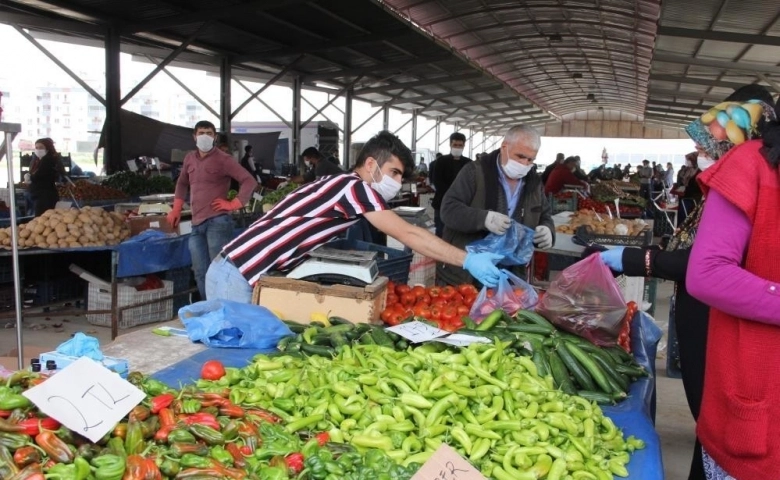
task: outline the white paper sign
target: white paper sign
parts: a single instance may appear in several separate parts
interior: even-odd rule
[[[411,480],[487,480],[480,472],[453,449],[449,445],[443,444],[423,465],[413,477]]]
[[[117,423],[145,398],[145,394],[133,385],[95,361],[86,357],[82,357],[39,385],[22,393],[28,398],[42,411],[72,430],[95,442],[99,440],[108,432],[114,428]]]
[[[418,321],[409,322],[385,329],[405,338],[413,343],[419,343],[432,340],[444,336],[449,335],[449,332],[437,328]]]
[[[474,336],[470,335],[460,334],[455,333],[446,337],[434,339],[438,342],[460,347],[466,347],[474,343],[492,343],[492,341],[488,338]]]

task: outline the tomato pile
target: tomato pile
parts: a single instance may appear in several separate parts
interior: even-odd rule
[[[584,199],[579,199],[578,204],[578,209],[593,210],[601,214],[607,214],[607,204],[588,198]],[[620,205],[620,211],[621,215],[641,215],[642,209],[638,207]],[[614,215],[614,205],[608,205]]]
[[[398,325],[408,318],[414,316],[424,318],[438,324],[439,328],[452,332],[464,327],[463,317],[468,315],[472,306],[476,299],[478,294],[477,288],[469,284],[463,284],[456,287],[451,286],[426,288],[421,286],[410,287],[404,284],[396,285],[392,281],[388,285],[386,301],[386,307],[381,314],[382,321],[389,325]]]

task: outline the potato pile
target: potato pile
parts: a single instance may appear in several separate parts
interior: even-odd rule
[[[601,221],[594,210],[581,210],[572,214],[567,225],[560,225],[555,228],[558,233],[575,234],[578,227],[585,225],[590,227],[594,234],[619,235],[622,236],[636,236],[641,234],[648,226],[643,220],[639,219],[634,220],[616,219],[618,218],[610,219],[608,215],[600,214]]]
[[[20,248],[27,248],[34,247],[51,249],[59,248],[95,247],[109,245],[116,245],[130,236],[130,230],[122,215],[108,212],[101,208],[85,207],[80,210],[74,209],[54,209],[48,210],[28,223],[19,226],[19,235],[18,244]],[[0,230],[0,246],[6,249],[11,249],[12,234],[10,228]]]

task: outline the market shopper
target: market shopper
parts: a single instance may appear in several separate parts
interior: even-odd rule
[[[551,194],[556,194],[563,190],[566,185],[581,186],[587,187],[588,184],[575,176],[574,172],[576,168],[577,162],[574,157],[568,157],[563,163],[559,165],[553,170],[544,186],[544,193],[548,195]]]
[[[307,147],[301,155],[308,170],[302,175],[292,178],[291,181],[299,184],[312,182],[320,178],[331,175],[335,175],[343,173],[340,167],[332,162],[326,160],[315,147]]]
[[[251,145],[246,145],[244,148],[244,156],[241,158],[240,163],[243,168],[248,171],[253,178],[255,178],[257,174],[256,164],[255,163]]]
[[[435,232],[438,237],[442,237],[444,225],[441,218],[441,207],[443,199],[450,187],[453,183],[461,170],[468,164],[473,161],[463,155],[466,139],[465,135],[459,132],[456,132],[450,135],[450,154],[442,156],[435,161],[435,177],[433,167],[431,167],[431,177],[435,191],[434,197],[432,201],[432,206],[434,213]]]
[[[515,126],[507,132],[499,149],[489,154],[477,162],[467,164],[460,173],[444,198],[441,208],[441,214],[444,227],[443,240],[461,249],[491,233],[500,235],[505,233],[513,220],[535,230],[534,244],[543,249],[553,247],[555,230],[550,207],[544,194],[540,175],[536,172],[533,163],[540,146],[539,133],[531,127]],[[437,266],[437,281],[442,284],[455,285],[481,280],[462,270],[440,262]]]
[[[553,170],[558,166],[562,164],[565,159],[564,153],[558,153],[554,162],[545,168],[541,176],[542,182],[545,186]]]
[[[647,200],[651,200],[651,194],[653,177],[655,172],[653,167],[650,166],[650,162],[646,159],[642,161],[642,166],[638,167],[637,175],[638,175],[640,183],[640,196]]]
[[[60,155],[57,151],[51,138],[42,138],[35,141],[35,155],[38,160],[31,164],[30,173],[30,184],[28,189],[33,205],[34,214],[37,218],[47,210],[55,208],[59,198],[56,183],[64,173]]]
[[[666,250],[617,247],[601,253],[601,257],[612,270],[631,276],[652,277],[675,281],[674,315],[679,351],[682,379],[688,404],[694,419],[699,419],[705,382],[705,356],[708,349],[708,328],[709,308],[691,295],[689,291],[697,287],[689,276],[694,268],[691,252],[695,240],[698,244],[702,209],[700,204],[688,217],[682,226],[669,242]],[[712,165],[734,146],[730,141],[717,141],[700,118],[686,127],[686,131],[698,146],[700,167],[706,168]],[[748,130],[760,133],[764,128],[763,116],[773,116],[772,97],[764,87],[752,85],[738,89],[726,101],[745,102],[750,100],[763,102],[763,114]],[[701,447],[697,438],[689,476],[690,480],[705,480]],[[742,185],[745,181],[739,177],[747,173],[743,170],[733,169],[732,178],[735,184]],[[732,225],[726,218],[718,218],[719,226]],[[719,288],[711,293],[718,295],[726,293]],[[721,432],[723,436],[736,434]],[[727,231],[721,227],[720,232]]]
[[[491,253],[471,254],[446,243],[426,230],[408,223],[387,207],[387,201],[395,197],[401,187],[402,178],[411,176],[415,166],[410,150],[393,134],[383,131],[368,141],[359,154],[354,170],[348,174],[324,177],[293,191],[271,210],[225,247],[209,268],[206,278],[207,298],[217,298],[247,303],[251,301],[253,287],[263,275],[276,271],[288,271],[303,261],[309,252],[333,239],[363,218],[383,232],[423,255],[466,270],[485,284],[495,285],[500,273],[494,264],[502,257]]]
[[[180,221],[183,205],[188,195],[192,213],[192,230],[189,240],[189,247],[195,279],[201,298],[206,300],[205,276],[210,262],[234,236],[234,223],[230,212],[240,209],[250,198],[257,184],[254,178],[229,154],[215,147],[216,130],[213,124],[207,121],[200,121],[195,125],[193,135],[197,149],[186,154],[176,186],[173,209],[167,216],[168,222],[175,227]],[[239,183],[238,195],[232,200],[226,200],[231,178]]]

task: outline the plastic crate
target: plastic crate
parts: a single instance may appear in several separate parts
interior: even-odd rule
[[[144,324],[170,320],[173,316],[173,301],[169,299],[164,301],[124,310],[118,328],[129,328]],[[172,295],[174,286],[172,281],[163,279],[164,288],[154,290],[138,291],[132,286],[121,284],[117,286],[117,302],[119,306],[127,306],[152,300]],[[111,289],[94,283],[90,283],[88,291],[88,310],[111,310]],[[111,326],[111,314],[86,314],[87,319],[90,324],[101,326]]]
[[[552,194],[548,196],[548,202],[550,205],[552,210],[552,214],[555,214],[566,211],[576,212],[578,203],[578,195],[574,193],[571,198],[556,198],[556,196]]]
[[[414,254],[409,252],[371,243],[356,240],[340,239],[327,244],[328,247],[344,250],[373,251],[380,253],[377,257],[377,264],[380,275],[388,277],[392,281],[397,284],[406,284],[409,278],[410,268]]]
[[[651,245],[653,240],[653,230],[646,230],[638,236],[626,236],[616,235],[598,234],[594,233],[590,227],[583,225],[576,230],[576,235],[586,241],[591,243],[595,243],[605,245],[612,245],[631,246],[642,247]]]
[[[164,280],[168,280],[173,282],[173,293],[176,294],[189,290],[193,284],[192,281],[192,271],[190,267],[184,267],[182,268],[173,269],[157,274]],[[173,298],[173,311],[176,312],[182,307],[190,304],[189,295],[181,295]]]
[[[73,276],[60,278],[50,279],[25,284],[23,288],[23,300],[25,305],[30,306],[35,306],[46,305],[67,300],[82,300],[84,297],[84,284]]]

